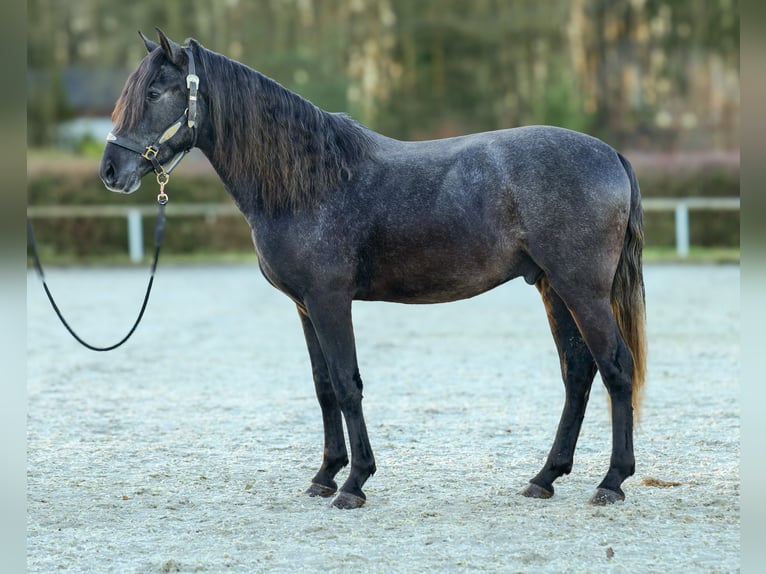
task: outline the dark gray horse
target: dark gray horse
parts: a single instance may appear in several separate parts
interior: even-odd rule
[[[357,364],[351,313],[352,300],[378,300],[405,303],[439,303],[471,297],[520,276],[541,292],[560,359],[567,398],[552,449],[542,469],[521,492],[528,497],[552,497],[554,479],[571,471],[574,452],[594,375],[599,371],[611,399],[612,450],[609,468],[591,501],[600,505],[624,499],[621,483],[634,472],[633,428],[645,375],[644,296],[641,259],[643,239],[640,191],[631,165],[615,150],[594,137],[554,127],[525,127],[425,142],[402,142],[382,136],[341,114],[327,113],[254,70],[205,48],[191,38],[181,47],[159,32],[159,45],[142,36],[149,53],[128,80],[113,114],[115,128],[103,155],[99,174],[108,189],[129,194],[139,188],[141,178],[153,169],[165,180],[163,165],[196,145],[209,159],[250,225],[260,267],[267,280],[295,302],[303,326],[324,425],[324,459],[307,492],[313,496],[332,496],[337,492],[336,473],[349,462],[342,422],[345,418],[351,452],[351,471],[332,504],[341,508],[359,507],[367,500],[361,488],[376,468],[362,411],[362,383]]]

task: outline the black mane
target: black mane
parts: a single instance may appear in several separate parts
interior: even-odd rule
[[[244,183],[254,180],[263,206],[270,210],[297,209],[313,205],[326,193],[336,188],[340,180],[352,178],[356,163],[368,155],[372,146],[372,140],[360,125],[344,114],[328,113],[264,75],[242,64],[204,48],[194,40],[189,40],[200,67],[202,92],[208,103],[216,145],[212,159],[226,181]]]

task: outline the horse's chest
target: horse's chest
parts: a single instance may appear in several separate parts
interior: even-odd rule
[[[348,274],[349,258],[343,255],[347,250],[341,234],[320,234],[316,226],[307,226],[298,227],[254,228],[253,235],[254,246],[262,273],[271,284],[296,300],[301,300],[305,292],[320,283],[327,281],[329,277],[336,277],[341,274]]]

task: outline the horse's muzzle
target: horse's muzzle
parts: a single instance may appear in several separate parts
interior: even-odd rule
[[[111,191],[126,194],[135,192],[141,186],[141,176],[134,170],[119,170],[108,154],[105,153],[100,164],[99,175],[106,188]]]

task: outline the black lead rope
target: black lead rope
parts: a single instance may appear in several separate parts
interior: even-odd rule
[[[109,133],[106,142],[125,148],[138,154],[152,164],[161,191],[157,197],[159,208],[155,229],[155,249],[149,281],[140,311],[135,322],[127,334],[118,342],[110,346],[100,347],[89,344],[75,332],[64,318],[55,301],[47,285],[37,250],[31,221],[27,218],[27,229],[28,241],[37,273],[41,280],[46,294],[56,314],[70,334],[81,344],[90,350],[102,352],[118,348],[132,336],[142,319],[150,296],[165,228],[165,206],[168,201],[168,197],[164,190],[169,180],[170,173],[196,144],[197,135],[198,111],[197,107],[198,91],[200,80],[197,75],[193,53],[190,48],[185,48],[188,59],[188,72],[186,78],[188,92],[188,107],[180,117],[148,146],[142,146],[126,137]],[[175,135],[184,122],[192,132],[192,142],[190,146],[175,156],[167,168],[161,165],[157,157],[160,151],[160,146]]]
[[[91,350],[101,352],[110,351],[123,345],[134,333],[142,319],[150,296],[165,230],[165,206],[168,197],[162,192],[158,198],[159,208],[155,228],[155,247],[153,260],[150,270],[150,277],[138,317],[128,333],[118,342],[110,346],[102,347],[92,345],[82,339],[72,328],[64,318],[47,285],[42,266],[38,253],[31,221],[27,218],[27,234],[29,247],[34,260],[35,269],[42,283],[46,294],[56,314],[64,326],[78,343]]]

